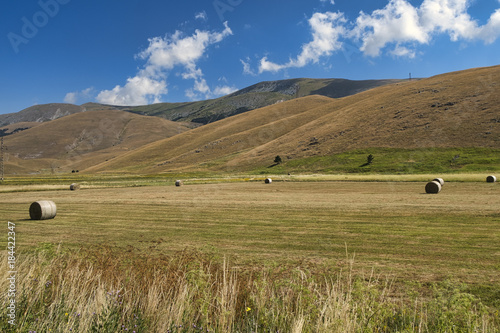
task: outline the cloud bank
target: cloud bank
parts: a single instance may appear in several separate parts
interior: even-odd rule
[[[288,63],[280,65],[267,60],[267,56],[261,59],[259,69],[259,73],[267,71],[276,72],[286,68],[297,67],[303,67],[310,63],[317,63],[322,56],[328,56],[342,48],[342,44],[339,40],[346,32],[344,25],[347,21],[342,13],[337,13],[327,12],[325,13],[315,13],[308,21],[311,28],[313,40],[302,46],[302,52],[294,59],[290,59]],[[248,66],[244,71],[249,72]],[[247,64],[242,61],[242,63]]]
[[[176,31],[173,35],[164,37],[157,37],[149,39],[149,46],[137,55],[138,59],[144,60],[146,64],[134,77],[128,78],[126,84],[122,86],[118,85],[110,90],[104,90],[99,93],[96,98],[99,103],[115,105],[141,105],[161,102],[162,96],[168,93],[167,84],[167,78],[169,73],[176,68],[181,68],[181,77],[186,80],[194,80],[194,86],[186,91],[186,96],[192,99],[213,97],[220,91],[231,91],[231,87],[217,87],[212,91],[204,78],[202,70],[198,67],[197,63],[205,54],[209,47],[220,42],[233,33],[226,22],[222,32],[214,32],[197,30],[190,36],[185,36],[181,31]]]
[[[481,26],[467,13],[471,0],[424,0],[420,7],[413,7],[407,0],[391,0],[385,8],[375,11],[369,15],[362,12],[356,21],[355,26],[350,35],[362,41],[362,46],[360,50],[369,56],[378,56],[386,46],[395,45],[390,52],[397,55],[414,56],[414,51],[410,51],[409,47],[420,44],[428,44],[435,36],[443,34],[449,35],[451,41],[468,41],[481,40],[487,44],[495,41],[500,36],[500,9],[496,10],[491,16],[487,24]],[[409,52],[400,52],[405,49]]]
[[[353,43],[361,43],[360,51],[365,55],[371,57],[380,56],[384,51],[394,56],[412,58],[416,56],[416,49],[418,45],[429,44],[436,36],[446,34],[452,42],[461,41],[482,41],[486,44],[490,44],[496,41],[500,36],[500,8],[492,13],[487,23],[481,26],[468,13],[472,0],[424,0],[420,7],[416,7],[406,0],[391,0],[384,8],[376,10],[369,14],[362,11],[354,21],[348,21],[344,13],[338,12],[315,13],[309,20],[312,37],[312,41],[302,46],[300,54],[294,59],[290,59],[287,63],[281,64],[272,62],[266,57],[260,58],[259,72],[277,72],[284,69],[294,67],[303,67],[310,63],[317,63],[321,57],[328,56],[335,52],[343,49],[346,42]],[[244,73],[252,74],[248,61],[241,61],[244,67]]]

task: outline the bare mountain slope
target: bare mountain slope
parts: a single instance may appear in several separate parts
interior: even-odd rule
[[[488,68],[481,68],[441,75],[427,79],[384,86],[355,95],[335,100],[319,96],[304,97],[244,113],[152,144],[90,169],[89,171],[107,171],[120,170],[136,172],[161,172],[180,169],[205,169],[244,170],[269,164],[278,153],[286,160],[328,154],[369,147],[417,148],[434,147],[500,147],[500,66]]]
[[[85,111],[85,107],[71,104],[55,103],[50,104],[36,105],[25,109],[16,113],[13,113],[0,115],[0,126],[4,126],[22,122],[44,122],[54,120],[68,115]]]
[[[351,95],[377,87],[392,83],[401,82],[401,80],[373,80],[355,81],[343,79],[312,79],[303,78],[299,79],[293,79],[261,82],[228,95],[215,99],[195,102],[181,103],[162,103],[150,105],[133,107],[115,107],[123,110],[140,114],[162,117],[174,121],[190,121],[197,124],[206,124],[280,102],[310,95],[321,95],[334,98],[338,98]]]
[[[139,106],[122,106],[104,105],[96,103],[86,103],[80,106],[70,104],[56,103],[32,106],[16,113],[0,115],[0,127],[22,122],[46,122],[79,112],[109,110],[121,110],[143,115],[155,116],[174,121],[187,122],[192,122],[197,125],[203,125],[238,114],[294,98],[317,94],[335,98],[347,96],[380,86],[401,81],[402,80],[376,80],[354,81],[342,79],[291,79],[285,80],[261,82],[228,95],[219,98],[194,102],[172,103],[162,103]]]

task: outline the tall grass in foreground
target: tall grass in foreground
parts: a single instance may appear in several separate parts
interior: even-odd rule
[[[444,283],[432,289],[431,295],[425,296],[400,292],[389,279],[353,273],[353,259],[346,263],[345,267],[307,264],[257,265],[232,266],[227,259],[205,253],[185,251],[174,256],[140,255],[132,251],[104,247],[78,252],[59,252],[52,249],[18,255],[16,266],[17,271],[16,326],[8,325],[7,310],[7,256],[4,251],[0,256],[2,270],[0,285],[2,298],[0,332],[230,332],[500,332],[500,323],[497,309],[489,309],[472,295],[465,292],[458,284]]]

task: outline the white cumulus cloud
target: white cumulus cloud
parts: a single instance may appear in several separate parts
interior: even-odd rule
[[[110,90],[105,90],[100,92],[97,97],[97,101],[103,104],[118,105],[126,105],[131,106],[138,105],[142,105],[154,103],[159,103],[161,96],[167,93],[167,85],[165,80],[157,80],[147,76],[142,73],[132,78],[128,78],[126,83],[123,87],[118,85]]]
[[[478,29],[477,34],[478,38],[482,39],[485,43],[490,44],[496,41],[500,36],[500,9],[497,9],[490,17],[490,18],[486,25],[483,26]]]
[[[214,90],[214,92],[213,92],[215,96],[223,96],[228,95],[238,90],[237,88],[233,86],[229,86],[225,85],[226,86],[217,86]]]
[[[200,19],[198,20],[207,21],[208,19],[207,14],[204,10],[203,12],[196,13],[195,15],[195,19]]]
[[[500,10],[496,10],[491,16],[487,24],[482,26],[467,13],[471,4],[471,0],[424,0],[419,7],[415,7],[405,0],[391,0],[387,6],[382,9],[376,10],[370,14],[363,13],[356,19],[356,24],[351,33],[353,37],[362,41],[361,51],[370,56],[377,56],[381,54],[382,50],[390,45],[395,45],[391,53],[396,55],[414,57],[416,52],[407,48],[413,45],[428,44],[435,35],[448,34],[451,41],[466,41],[481,40],[487,43],[493,43],[500,35]]]
[[[376,57],[385,52],[396,57],[416,58],[418,45],[428,44],[438,35],[448,35],[451,41],[455,42],[482,41],[486,44],[490,44],[496,41],[500,36],[500,8],[493,12],[487,23],[481,26],[468,12],[474,0],[423,0],[418,8],[406,0],[390,0],[386,6],[369,13],[362,12],[352,21],[347,20],[344,13],[336,12],[314,13],[309,20],[312,36],[312,41],[302,46],[301,53],[295,58],[281,64],[273,62],[266,56],[261,58],[258,69],[258,73],[269,72],[278,72],[285,69],[295,67],[303,67],[311,63],[317,63],[321,57],[328,56],[351,45],[350,41],[354,44],[360,44],[359,51],[370,57]],[[248,59],[240,60],[245,74],[255,75]],[[329,0],[320,0],[326,2]]]
[[[95,91],[94,87],[90,87],[81,91],[70,92],[65,95],[64,102],[72,104],[77,104],[81,102],[82,100],[86,102],[93,99],[93,94],[94,96]]]
[[[70,92],[65,95],[64,102],[72,104],[76,104],[77,102],[77,94],[74,92]]]
[[[393,0],[383,9],[374,11],[371,15],[366,14],[362,12],[357,19],[355,28],[351,31],[351,35],[362,40],[363,44],[360,50],[370,56],[376,56],[380,55],[380,50],[390,43],[399,43],[412,42],[427,43],[429,38],[427,33],[421,29],[417,9],[404,0]]]
[[[290,59],[288,63],[282,64],[278,64],[268,61],[267,57],[261,58],[259,69],[259,73],[267,71],[276,72],[286,68],[297,67],[303,67],[310,63],[317,63],[321,57],[330,55],[334,52],[342,48],[342,43],[340,39],[346,32],[344,25],[347,21],[342,13],[325,12],[327,13],[316,13],[308,20],[312,33],[312,41],[303,45],[301,53],[294,59]]]
[[[154,75],[159,72],[172,69],[176,66],[181,66],[185,67],[187,74],[192,76],[197,70],[196,63],[204,54],[208,46],[220,42],[226,37],[232,34],[231,30],[225,22],[225,29],[221,32],[212,32],[196,30],[192,36],[184,37],[181,31],[177,31],[173,36],[164,38],[159,37],[153,38],[149,40],[150,44],[148,48],[139,54],[139,57],[147,61],[147,65],[145,69],[150,75]]]
[[[226,22],[222,32],[214,32],[197,30],[190,36],[185,36],[181,31],[176,31],[173,35],[164,37],[157,37],[149,39],[149,46],[137,55],[137,58],[147,61],[144,68],[139,71],[135,77],[129,78],[124,86],[117,85],[114,89],[101,91],[96,99],[101,103],[119,105],[140,105],[160,102],[162,96],[168,92],[166,79],[169,72],[178,66],[182,69],[181,78],[188,80],[194,80],[193,88],[186,91],[186,96],[192,99],[210,96],[212,93],[204,77],[202,70],[196,64],[205,54],[208,47],[221,41],[233,33]]]
[[[249,75],[256,76],[257,74],[252,70],[249,57],[248,56],[245,60],[241,59],[240,60],[243,66],[243,73]]]
[[[260,73],[268,71],[273,72],[277,72],[285,68],[290,67],[291,67],[291,62],[287,65],[281,65],[271,62],[267,60],[267,57],[263,57],[260,61],[259,72]]]

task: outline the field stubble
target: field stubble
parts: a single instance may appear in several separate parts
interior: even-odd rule
[[[498,332],[498,289],[500,282],[499,188],[496,184],[447,182],[439,195],[425,195],[423,182],[319,182],[230,183],[110,188],[87,188],[77,191],[48,188],[0,193],[0,209],[4,218],[16,223],[18,260],[21,318],[24,329],[64,331],[72,327],[84,332],[118,331],[134,327],[137,332],[199,332],[201,327],[217,332],[286,331],[293,332],[445,332],[458,327],[460,331]],[[56,201],[58,213],[54,220],[34,221],[28,219],[28,204],[39,199]]]
[[[356,255],[358,267],[388,270],[400,276],[427,276],[431,279],[448,275],[458,276],[468,281],[488,279],[497,281],[500,267],[500,236],[497,231],[500,220],[498,201],[500,189],[496,184],[476,183],[447,183],[439,195],[425,195],[423,183],[363,182],[316,182],[312,183],[276,182],[269,185],[261,183],[231,183],[173,186],[85,189],[78,191],[60,190],[37,192],[1,193],[0,209],[4,218],[18,223],[18,237],[21,248],[28,249],[42,243],[52,243],[77,248],[105,243],[123,247],[132,247],[142,251],[174,252],[187,248],[202,249],[212,248],[241,262],[257,261],[344,260],[346,251]],[[56,201],[58,212],[56,219],[44,221],[28,221],[27,209],[30,203],[40,199]]]

